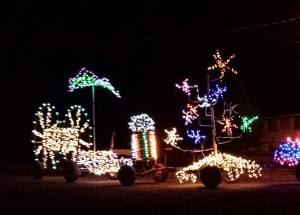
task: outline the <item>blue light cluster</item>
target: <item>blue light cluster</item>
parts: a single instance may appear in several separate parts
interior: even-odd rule
[[[220,98],[219,97],[223,98],[223,93],[225,93],[227,89],[225,88],[227,87],[219,87],[219,86],[217,83],[215,86],[215,89],[210,89],[210,97],[216,99]]]
[[[187,134],[189,138],[194,139],[194,143],[196,144],[200,144],[201,143],[201,139],[205,140],[206,136],[204,135],[200,135],[200,130],[195,130],[197,131],[191,130],[187,130]]]
[[[280,165],[295,166],[299,163],[300,157],[300,146],[298,141],[296,142],[289,140],[285,141],[287,142],[282,142],[279,146],[278,150],[275,151],[273,160],[277,163],[282,164]]]

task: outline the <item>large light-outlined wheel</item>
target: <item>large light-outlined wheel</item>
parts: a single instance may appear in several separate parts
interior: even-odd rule
[[[300,182],[300,163],[299,163],[296,168],[296,177],[299,182]]]
[[[73,161],[65,161],[63,164],[63,175],[66,182],[74,182],[78,179],[79,175],[79,169],[77,163]]]
[[[206,166],[200,170],[200,179],[201,181],[204,185],[205,186],[209,188],[214,188],[216,187],[221,183],[222,179],[222,175],[221,171],[218,167],[214,166]]]
[[[161,163],[158,163],[154,165],[152,169],[159,169],[153,173],[152,177],[155,182],[165,182],[167,180],[168,176],[168,171],[165,166],[165,165]]]
[[[130,166],[124,165],[125,166],[121,166],[120,170],[118,172],[118,178],[120,183],[124,186],[129,186],[133,184],[135,182],[136,178],[136,172],[134,168]]]
[[[46,163],[49,157],[49,154],[45,154],[44,148],[47,147],[48,142],[43,142],[44,138],[50,133],[52,127],[56,127],[58,124],[58,115],[55,111],[55,106],[53,106],[48,103],[43,103],[39,108],[37,112],[35,113],[36,117],[35,121],[33,121],[34,125],[34,127],[32,131],[33,133],[33,137],[32,141],[34,148],[34,152],[36,159],[40,162],[46,167]]]
[[[239,175],[237,175],[237,173],[233,171],[222,171],[222,175],[225,182],[226,181],[228,183],[237,183],[240,179],[241,176]]]
[[[39,161],[35,162],[34,161],[33,170],[33,177],[36,179],[42,179],[44,175],[44,169],[43,164]]]

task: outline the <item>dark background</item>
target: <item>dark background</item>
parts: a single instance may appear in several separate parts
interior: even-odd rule
[[[164,1],[152,0],[124,1],[120,0],[100,1],[35,1],[1,1],[0,10],[1,29],[0,52],[1,76],[0,80],[1,120],[0,157],[9,160],[31,159],[32,153],[31,143],[34,114],[42,103],[46,102],[56,106],[62,116],[68,107],[75,104],[80,104],[86,107],[91,119],[92,96],[90,88],[77,90],[71,93],[67,91],[69,78],[74,77],[83,66],[97,74],[99,78],[107,77],[115,88],[120,91],[122,98],[118,99],[106,89],[96,88],[97,148],[102,149],[108,148],[112,132],[116,132],[116,148],[130,148],[130,131],[127,125],[132,115],[146,113],[155,121],[157,131],[162,139],[163,130],[184,124],[181,120],[181,109],[186,105],[186,96],[175,87],[175,83],[180,83],[187,77],[191,83],[201,84],[206,72],[206,68],[214,63],[213,55],[218,49],[225,60],[232,54],[237,55],[229,64],[240,73],[237,77],[245,88],[248,101],[264,116],[300,113],[299,67],[300,17],[300,4],[298,0],[276,1],[267,0],[231,1],[180,1],[174,0]]]

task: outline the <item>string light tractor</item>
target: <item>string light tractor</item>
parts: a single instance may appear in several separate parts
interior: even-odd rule
[[[122,185],[127,186],[131,185],[135,182],[137,175],[142,177],[149,174],[152,174],[152,177],[155,182],[163,182],[167,180],[168,176],[168,168],[162,163],[158,163],[157,158],[157,146],[155,130],[154,123],[153,119],[146,114],[139,114],[131,117],[131,122],[129,122],[129,127],[132,131],[131,140],[131,144],[133,164],[132,166],[124,165],[120,167],[118,174],[119,180]]]
[[[216,61],[214,65],[207,68],[206,81],[206,91],[203,96],[200,96],[198,85],[188,85],[188,79],[184,80],[181,85],[177,83],[175,86],[183,91],[187,95],[188,99],[187,109],[182,111],[182,117],[185,121],[184,125],[187,127],[187,136],[192,139],[194,143],[200,147],[192,152],[200,152],[204,157],[194,162],[191,165],[177,170],[176,175],[181,184],[187,181],[196,182],[199,177],[204,186],[212,188],[217,187],[224,179],[226,182],[233,183],[239,181],[241,175],[247,173],[250,178],[257,178],[261,177],[261,167],[254,161],[248,160],[228,154],[220,152],[218,146],[230,142],[234,139],[242,137],[239,135],[234,135],[239,128],[243,132],[252,132],[251,125],[259,117],[255,116],[251,118],[244,116],[238,116],[242,121],[241,128],[237,125],[235,115],[237,114],[236,107],[239,105],[234,105],[225,101],[223,107],[223,111],[218,111],[219,115],[215,114],[215,107],[227,91],[227,87],[223,86],[223,79],[229,70],[234,76],[238,72],[227,64],[236,56],[234,54],[225,61],[222,60],[221,54],[217,51],[213,56]],[[177,132],[176,127],[171,130],[165,130],[167,136],[165,142],[170,145],[184,151],[188,151],[180,147],[178,142],[184,140]],[[220,71],[220,74],[213,74],[214,69]],[[210,86],[214,83],[214,86]]]
[[[111,179],[117,179],[116,177],[121,165],[132,165],[132,159],[118,159],[116,154],[110,150],[104,151],[98,151],[90,150],[90,148],[93,144],[91,141],[92,137],[91,130],[85,109],[78,105],[71,106],[68,110],[63,121],[60,121],[58,112],[54,112],[56,106],[52,106],[48,103],[44,103],[36,113],[36,120],[34,121],[33,138],[32,142],[34,147],[33,151],[35,156],[34,177],[37,179],[42,179],[45,173],[57,171],[62,173],[67,182],[73,182],[77,180],[80,175],[82,176],[88,173],[92,173],[98,175],[108,174]]]

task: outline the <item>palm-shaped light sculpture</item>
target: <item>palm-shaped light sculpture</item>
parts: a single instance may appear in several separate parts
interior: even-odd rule
[[[75,77],[69,79],[69,84],[68,89],[69,87],[69,92],[73,92],[76,89],[88,87],[92,87],[92,91],[93,111],[93,147],[95,152],[96,150],[96,139],[95,120],[95,86],[98,86],[109,90],[115,95],[119,98],[121,98],[119,91],[115,90],[115,88],[110,84],[109,79],[105,78],[99,79],[93,72],[88,70],[84,67],[83,67]]]

